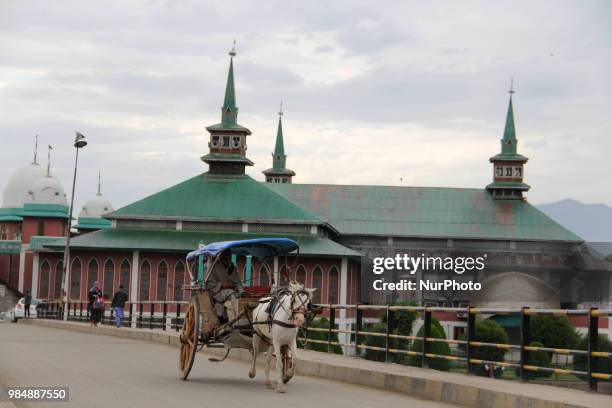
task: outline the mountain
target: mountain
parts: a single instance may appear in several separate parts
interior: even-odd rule
[[[589,242],[595,242],[594,247],[604,254],[612,253],[612,208],[604,204],[587,204],[571,199],[567,199],[555,202],[535,206],[559,223],[577,234]]]

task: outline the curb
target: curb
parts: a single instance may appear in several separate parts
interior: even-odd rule
[[[402,393],[428,400],[481,408],[512,408],[516,407],[535,408],[595,408],[612,406],[612,397],[546,385],[526,384],[438,371],[380,363],[317,352],[301,351],[296,367],[296,375],[310,376]],[[82,323],[32,319],[24,322],[35,325],[158,343],[179,347],[179,341],[177,333],[124,328],[118,329],[108,326],[92,327]],[[232,350],[230,360],[251,361],[251,354],[244,349]],[[206,354],[223,354],[223,349],[207,349]],[[358,360],[360,367],[353,366]]]

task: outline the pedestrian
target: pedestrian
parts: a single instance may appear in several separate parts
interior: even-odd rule
[[[24,314],[24,318],[30,318],[30,308],[32,301],[32,297],[30,291],[31,290],[26,290],[24,298],[25,307]]]
[[[117,328],[121,328],[121,322],[124,315],[124,308],[127,301],[128,297],[123,285],[120,285],[118,291],[114,294],[111,305],[115,315],[115,323]]]
[[[95,305],[97,300],[103,297],[102,291],[99,286],[99,282],[95,281],[91,287],[88,292],[88,310],[90,314],[90,321],[93,327],[98,324],[100,320],[97,315],[96,309]],[[102,310],[103,308],[103,301],[102,303]],[[96,322],[96,317],[98,319]]]
[[[100,323],[103,318],[104,314],[104,309],[105,305],[104,303],[106,296],[102,294],[98,296],[97,295],[93,303],[93,320],[94,326],[96,326]]]

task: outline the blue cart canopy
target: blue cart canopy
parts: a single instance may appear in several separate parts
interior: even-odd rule
[[[244,256],[251,255],[259,260],[263,260],[279,256],[285,255],[295,250],[300,246],[294,241],[287,238],[258,238],[245,240],[217,242],[209,244],[191,252],[187,256],[187,261],[199,256],[215,256],[228,249],[232,255]]]

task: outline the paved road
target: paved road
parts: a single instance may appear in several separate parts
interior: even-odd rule
[[[232,407],[314,407],[318,408],[408,406],[412,408],[431,407],[450,407],[451,405],[423,400],[385,391],[309,377],[297,376],[287,386],[287,394],[279,394],[263,386],[263,366],[258,371],[256,379],[248,379],[248,366],[245,362],[228,361],[221,363],[211,363],[203,353],[197,356],[189,381],[180,381],[177,376],[177,349],[170,346],[139,341],[22,324],[0,323],[0,385],[30,386],[70,385],[70,404],[51,403],[45,406],[54,407],[68,406],[79,407],[170,407],[178,408],[199,406]],[[44,406],[40,404],[20,404],[16,406]]]

